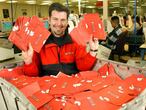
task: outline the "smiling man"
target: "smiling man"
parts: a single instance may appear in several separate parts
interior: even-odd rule
[[[25,62],[24,69],[25,74],[31,76],[41,76],[52,75],[56,75],[60,72],[62,72],[68,75],[70,75],[78,73],[79,71],[83,71],[90,70],[93,66],[96,60],[96,53],[97,49],[96,44],[97,41],[91,39],[89,42],[90,48],[90,52],[86,53],[86,48],[79,45],[75,42],[72,39],[68,33],[68,21],[69,11],[66,7],[59,3],[54,3],[50,5],[49,10],[49,15],[48,19],[50,26],[50,30],[51,34],[44,45],[39,53],[34,52],[31,46],[32,45],[29,45],[29,49],[27,51],[23,52],[22,53]]]

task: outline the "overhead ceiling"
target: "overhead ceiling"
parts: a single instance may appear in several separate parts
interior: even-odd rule
[[[12,3],[15,2],[13,3],[27,4],[31,4],[44,5],[48,5],[52,3],[53,2],[60,2],[64,4],[67,4],[67,1],[68,1],[68,5],[71,7],[72,7],[76,6],[77,8],[79,1],[80,1],[81,5],[81,7],[87,6],[93,8],[97,8],[96,4],[98,3],[96,2],[101,2],[102,0],[4,0],[0,0],[0,2],[8,3]],[[134,5],[134,1],[137,1],[137,6],[146,6],[146,0],[108,0],[109,2],[109,7],[119,7],[132,6]]]

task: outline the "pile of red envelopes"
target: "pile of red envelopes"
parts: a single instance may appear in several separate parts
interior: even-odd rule
[[[44,26],[43,22],[40,21],[38,17],[34,16],[30,18],[31,17],[27,17],[21,16],[23,17],[18,17],[18,18],[15,23],[14,27],[13,27],[9,37],[9,40],[13,43],[19,48],[24,51],[26,51],[28,48],[29,43],[31,43],[31,44],[33,48],[36,52],[39,52],[45,42],[48,37],[49,37],[50,33]]]
[[[103,23],[101,19],[98,14],[99,13],[93,13],[91,14],[85,14],[81,20],[80,21],[77,27],[74,28],[70,33],[70,34],[74,41],[76,41],[78,44],[83,45],[85,46],[90,39],[92,35],[95,39],[96,38],[100,40],[105,40],[106,38],[106,33],[104,29]]]
[[[22,75],[24,75],[23,67],[19,66],[16,66],[18,67],[7,69],[6,68],[1,70],[0,71],[0,77],[1,77],[7,80],[8,81],[14,78],[18,77]]]
[[[116,73],[112,64],[104,64],[103,66],[98,69],[98,71],[89,71],[81,72],[75,75],[70,76],[66,75],[63,73],[58,73],[60,74],[56,76],[34,77],[30,77],[22,75],[9,80],[9,82],[16,86],[28,99],[37,109],[38,110],[48,110],[46,109],[55,110],[115,110],[119,109],[122,105],[128,102],[138,96],[146,87],[146,78],[142,75],[132,75],[123,80]]]

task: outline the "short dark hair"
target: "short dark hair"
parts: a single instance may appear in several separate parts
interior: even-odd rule
[[[49,8],[49,16],[51,16],[53,10],[54,11],[55,10],[61,12],[66,12],[67,14],[67,19],[69,16],[69,9],[63,5],[57,2],[53,3],[52,3]]]
[[[111,18],[111,22],[112,21],[117,24],[119,24],[119,17],[117,16],[112,16]]]

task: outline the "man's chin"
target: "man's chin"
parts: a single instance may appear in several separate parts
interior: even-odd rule
[[[58,36],[61,36],[65,33],[63,32],[55,32],[54,34]]]
[[[54,33],[56,37],[57,36],[63,36],[65,34],[63,33]]]

